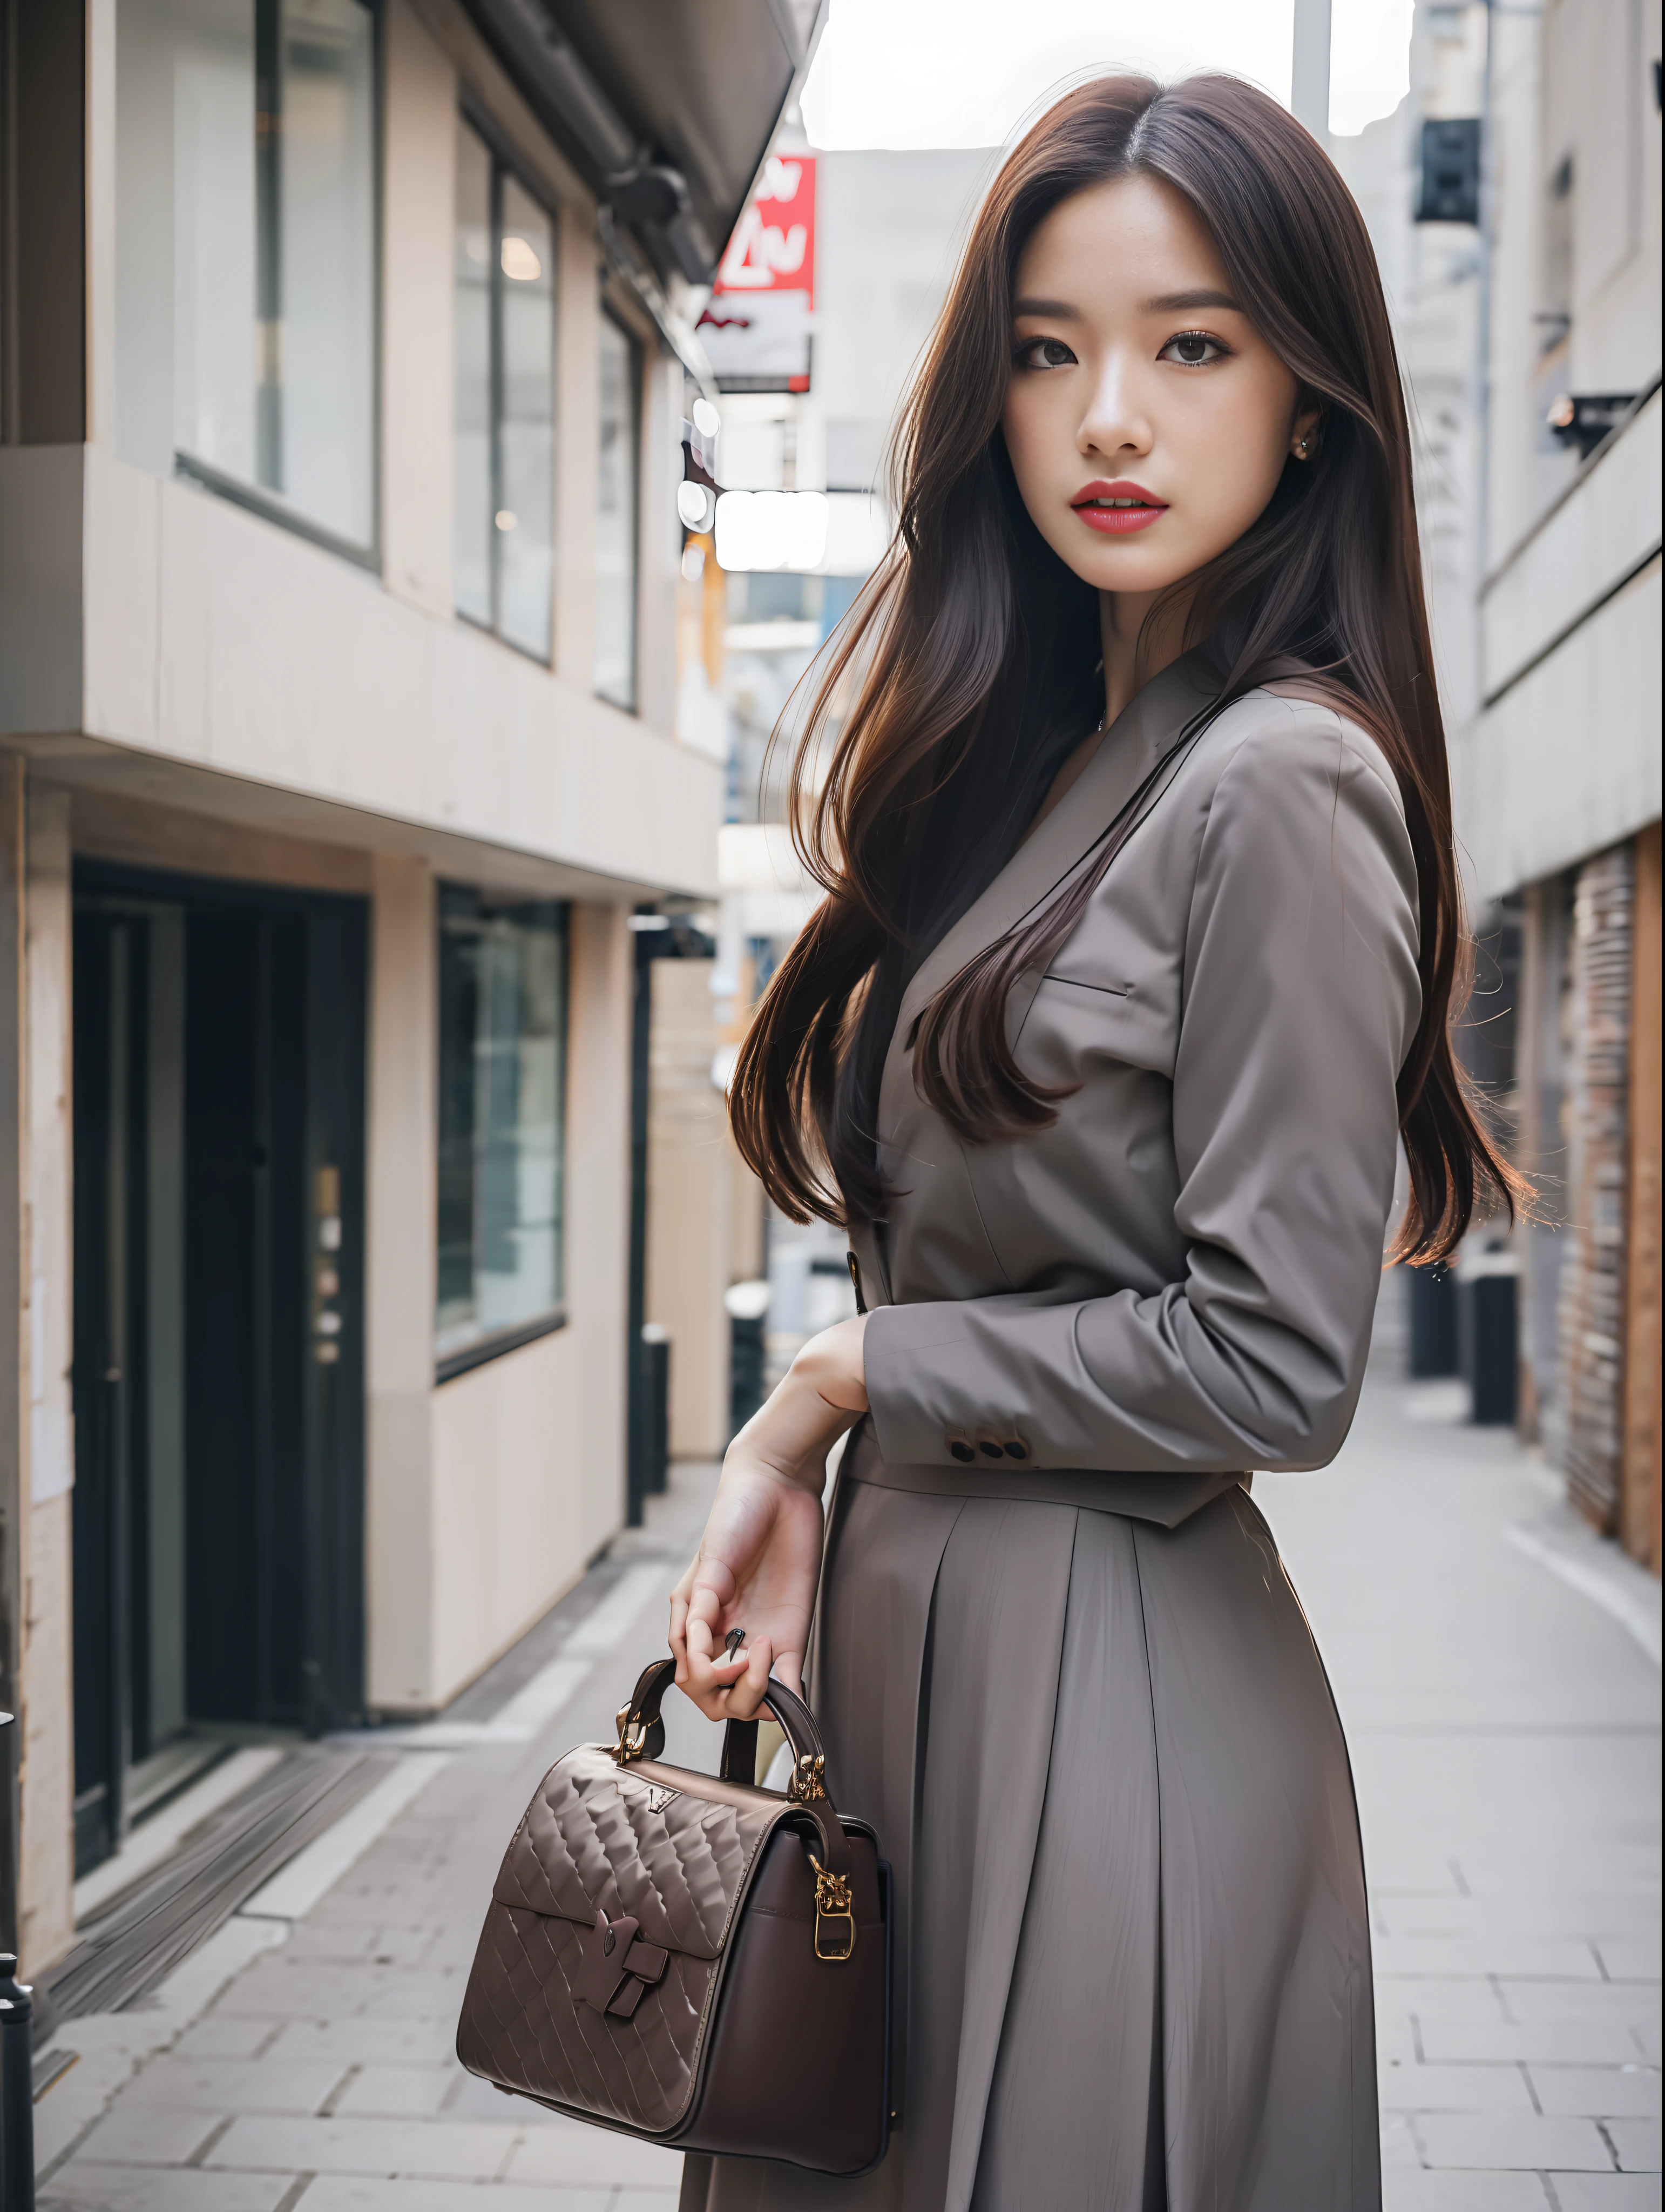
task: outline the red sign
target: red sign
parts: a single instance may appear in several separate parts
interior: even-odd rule
[[[717,294],[803,292],[814,305],[815,162],[813,155],[775,155],[767,161],[758,196],[744,210],[721,261],[713,289]]]

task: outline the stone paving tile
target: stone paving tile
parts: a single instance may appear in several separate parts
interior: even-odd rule
[[[1635,2065],[1606,2068],[1534,2066],[1529,2069],[1539,2107],[1550,2114],[1581,2114],[1596,2118],[1659,2118],[1661,2111],[1661,2074],[1656,2067]]]
[[[239,2019],[218,2014],[187,2027],[173,2046],[176,2055],[246,2059],[259,2055],[272,2040],[275,2024],[258,2018]]]
[[[1642,2174],[1579,2175],[1556,2173],[1552,2180],[1561,2212],[1659,2212],[1661,2200],[1659,2181]]]
[[[1661,1981],[1661,1939],[1656,1929],[1621,1937],[1602,1936],[1597,1939],[1596,1946],[1606,1975],[1615,1983],[1642,1983],[1658,1987]]]
[[[1465,1894],[1516,1901],[1523,1912],[1541,1912],[1562,1899],[1577,1898],[1604,1900],[1601,1918],[1618,1912],[1640,1911],[1650,1926],[1660,1921],[1657,1852],[1646,1846],[1617,1846],[1609,1836],[1589,1835],[1578,1850],[1563,1856],[1534,1850],[1529,1840],[1521,1840],[1517,1851],[1466,1855],[1462,1871]],[[1633,1741],[1638,1765],[1645,1774],[1658,1759],[1657,1728]]]
[[[332,1893],[337,1914],[356,1913],[372,1925],[409,1927],[430,1935],[449,1921],[449,1909],[456,1907],[460,1861],[447,1854],[421,1859],[396,1847],[386,1865],[377,1866],[373,1875],[348,1875]],[[540,1777],[530,1771],[512,1796],[502,1794],[489,1818],[489,1856],[480,1854],[465,1881],[470,1905],[469,1933],[477,1936],[504,1846]],[[482,1818],[478,1803],[457,1808],[451,1817],[458,1821]],[[433,1913],[433,1904],[442,1899],[448,1910],[444,1922]]]
[[[1523,2172],[1450,2174],[1415,2168],[1383,2169],[1383,2212],[1549,2212],[1549,2200],[1536,2173]]]
[[[1476,1936],[1390,1936],[1378,1940],[1372,1951],[1377,1971],[1388,1977],[1460,1978],[1474,1975],[1495,1975],[1512,1978],[1553,1978],[1568,1982],[1601,1984],[1604,1977],[1590,1945],[1582,1939],[1537,1938],[1518,1932],[1500,1930]]]
[[[1499,1974],[1497,1990],[1510,2016],[1529,2021],[1575,2017],[1610,2017],[1640,2022],[1658,2021],[1661,2009],[1661,1991],[1659,1983],[1571,1982],[1533,1979],[1517,1980]]]
[[[1427,2112],[1530,2112],[1535,2109],[1524,2075],[1518,2067],[1477,2064],[1467,2066],[1424,2065],[1383,2069],[1379,2075],[1380,2100],[1383,2111]]]
[[[438,2063],[420,2066],[367,2064],[355,2067],[330,2108],[334,2116],[421,2117],[439,2117],[463,2071],[454,2060],[450,2064]],[[499,2123],[509,2118],[518,2121],[521,2114],[498,2093],[481,2083],[494,2103],[476,2117]],[[465,2118],[475,2116],[450,2109],[445,2110],[447,2118]]]
[[[366,1996],[393,1971],[352,1962],[307,1961],[297,1967],[280,1952],[260,1959],[221,1992],[212,2008],[211,2017],[259,2016],[269,2020],[286,2018],[334,2019],[357,2014]]]
[[[522,2127],[571,2126],[572,2122],[524,2097],[506,2097],[492,2084],[468,2073],[452,2058],[451,2068],[451,2083],[445,2097],[443,2109],[445,2118],[500,2120],[506,2115]]]
[[[316,2112],[342,2078],[345,2069],[341,2061],[216,2058],[167,2055],[157,2058],[137,2077],[124,2100],[124,2110],[161,2106],[221,2113],[251,2112],[308,2114]]]
[[[203,2164],[216,2168],[278,2171],[291,2173],[329,2172],[375,2175],[489,2179],[498,2177],[522,2137],[515,2127],[434,2121],[420,2128],[396,2120],[306,2118],[240,2115],[209,2152]]]
[[[1381,2154],[1383,2172],[1402,2169],[1423,2171],[1423,2161],[1412,2115],[1388,2110],[1381,2116]]]
[[[124,2102],[96,2123],[77,2147],[77,2154],[105,2165],[166,2166],[185,2164],[221,2124],[222,2116],[201,2112],[142,2107]]]
[[[680,2185],[677,2191],[627,2188],[621,2189],[608,2209],[608,2212],[675,2212],[680,2191]]]
[[[76,2019],[73,2047],[78,2053],[78,2063],[59,2078],[33,2109],[36,2172],[43,2174],[70,2154],[119,2096],[136,2072],[170,2040],[173,2031],[160,2012],[112,2014]]]
[[[1636,1978],[1660,1979],[1658,1898],[1640,1891],[1633,1897],[1547,1888],[1541,1894],[1508,1893],[1386,1896],[1373,1887],[1371,1899],[1374,1923],[1392,1937],[1437,1936],[1482,1937],[1498,1931],[1508,1934],[1522,1931],[1535,1938],[1589,1941],[1603,1950],[1615,1943],[1652,1944],[1651,1964]]]
[[[1602,2122],[1602,2130],[1616,2152],[1620,2169],[1630,2173],[1660,2173],[1662,2167],[1662,2129],[1657,2119],[1619,2117]]]
[[[1498,1986],[1481,1974],[1462,1977],[1409,1977],[1385,1974],[1377,1970],[1375,1983],[1378,2014],[1385,2008],[1420,2018],[1436,2016],[1456,2021],[1505,2021],[1511,2017],[1500,1998]]]
[[[1385,1847],[1372,1851],[1370,1893],[1372,1903],[1400,1898],[1460,1898],[1464,1893],[1459,1874],[1452,1861],[1415,1852],[1403,1853]]]
[[[1422,2055],[1430,2063],[1515,2062],[1600,2066],[1635,2063],[1642,2055],[1637,2035],[1620,2020],[1583,2020],[1517,2022],[1451,2020],[1437,2015],[1418,2017]]]
[[[505,2170],[505,2178],[514,2182],[533,2181],[574,2184],[603,2180],[680,2190],[682,2163],[681,2154],[631,2138],[572,2123],[560,2123],[556,2128],[528,2132],[518,2144]]]
[[[366,1960],[378,1965],[421,1966],[429,1963],[427,1954],[433,1948],[433,1930],[398,1925],[360,1927],[343,1918],[322,1921],[309,1919],[298,1924],[284,1952],[290,1963],[312,1960],[336,1961]]]
[[[294,2212],[619,2212],[621,2193],[609,2188],[537,2187],[516,2191],[500,2185],[433,2179],[371,2178],[320,2175],[312,2181],[297,2202]],[[675,2198],[665,2199],[663,2212],[675,2212]]]
[[[1614,2170],[1614,2160],[1595,2123],[1587,2118],[1512,2115],[1505,2117],[1430,2113],[1417,2118],[1416,2130],[1428,2164],[1434,2168],[1521,2169],[1602,2172]]]
[[[74,2208],[76,2212],[275,2212],[293,2185],[284,2175],[222,2175],[181,2168],[136,2169],[76,2159],[60,2168],[43,2187],[37,2198],[39,2212],[53,2212],[54,2208]]]
[[[1394,2065],[1411,2065],[1419,2063],[1419,2053],[1414,2026],[1409,2014],[1397,2010],[1387,2011],[1378,2003],[1377,2024],[1377,2051],[1378,2069]]]
[[[445,2021],[454,2033],[466,1985],[466,1971],[458,1969],[439,1972],[427,1971],[402,1977],[398,1982],[387,1981],[371,1993],[360,2010],[365,2019],[427,2017]]]
[[[343,2067],[350,2063],[434,2064],[453,2056],[455,2021],[365,2021],[351,2017],[335,2020],[300,2020],[254,2021],[269,2035],[276,2034],[267,2054],[275,2060],[322,2058],[339,2059]]]
[[[385,1878],[356,1890],[343,1884],[330,1894],[336,1921],[354,1917],[388,1934],[398,1929],[417,1942],[471,1941],[477,1938],[497,1869],[481,1855],[469,1875],[463,1863],[471,1855],[464,1851],[459,1860],[431,1864],[400,1863],[386,1870]],[[491,1856],[500,1860],[504,1827],[512,1834],[518,1816],[505,1800],[498,1807],[489,1823]],[[464,1821],[482,1822],[478,1805],[459,1808],[455,1816],[460,1826]],[[441,1916],[433,1912],[435,1899],[443,1899],[448,1910]],[[532,1776],[521,1796],[529,1800],[538,1777]],[[453,1921],[452,1913],[466,1898],[467,1913]]]
[[[286,1949],[262,1958],[224,1991],[215,2005],[216,2015],[300,2019],[385,2018],[404,2021],[444,2021],[454,2027],[460,2004],[464,1978],[461,1974],[360,1962],[291,1960]]]

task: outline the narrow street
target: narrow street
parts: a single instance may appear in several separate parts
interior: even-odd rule
[[[1378,1367],[1342,1459],[1326,1474],[1256,1481],[1324,1651],[1353,1748],[1372,1888],[1388,2212],[1639,2212],[1659,2203],[1659,1587],[1567,1520],[1555,1484],[1503,1432],[1457,1426],[1448,1385],[1411,1389]],[[36,2107],[42,2207],[128,2212],[673,2212],[680,2161],[673,2155],[546,2116],[461,2074],[450,2049],[460,1994],[496,1862],[539,1773],[569,1741],[608,1734],[621,1690],[662,1635],[663,1590],[692,1541],[711,1470],[682,1468],[677,1486],[532,1635],[430,1729],[377,1741],[402,1756],[363,1807],[395,1805],[379,1835],[352,1857],[376,1810],[353,1813],[276,1876],[141,2006],[65,2023],[58,2044],[79,2054]],[[715,1741],[684,1706],[667,1755],[714,1756]]]

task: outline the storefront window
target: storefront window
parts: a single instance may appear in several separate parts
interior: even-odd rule
[[[601,317],[599,504],[596,544],[595,689],[600,696],[632,711],[637,704],[636,657],[640,352],[637,343],[608,313]]]
[[[363,0],[124,0],[117,11],[118,444],[124,458],[162,475],[178,469],[366,552],[375,536],[376,66],[374,14]]]
[[[455,283],[455,590],[457,611],[545,661],[552,649],[554,344],[554,220],[465,121],[458,124]]]
[[[554,902],[493,904],[474,890],[446,885],[440,891],[439,951],[439,1077],[436,1357],[441,1378],[556,1326],[561,1318],[567,922],[566,907]]]

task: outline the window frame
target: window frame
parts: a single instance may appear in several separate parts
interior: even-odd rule
[[[565,1328],[569,1319],[566,1293],[572,1024],[571,1016],[573,902],[570,898],[493,895],[477,882],[441,877],[435,880],[433,920],[434,957],[434,1213],[432,1234],[435,1270],[428,1322],[434,1388]],[[560,1293],[552,1305],[522,1322],[512,1322],[444,1354],[438,1350],[440,1160],[439,1155],[444,1049],[443,1007],[439,959],[444,932],[445,892],[462,890],[478,901],[484,914],[501,906],[550,905],[559,908],[562,989],[561,1084],[560,1103]]]
[[[372,93],[371,125],[372,197],[370,484],[371,534],[366,541],[354,540],[303,515],[265,489],[219,469],[177,446],[173,452],[173,478],[194,484],[359,567],[379,575],[384,568],[383,434],[384,341],[384,311],[387,42],[385,0],[356,0],[371,19]],[[261,0],[251,0],[257,10]]]
[[[490,256],[489,345],[491,516],[502,502],[501,439],[505,392],[503,315],[506,279],[501,266],[503,180],[506,173],[543,211],[552,225],[550,425],[551,428],[551,570],[557,569],[560,526],[560,261],[564,210],[560,196],[518,155],[507,133],[468,86],[458,86],[456,118],[479,138],[491,162],[490,211],[493,251]],[[557,655],[555,611],[552,592],[549,650],[542,654],[506,635],[501,629],[500,532],[490,536],[492,618],[484,622],[453,603],[454,618],[545,670],[554,671]],[[456,497],[454,400],[452,440],[452,489]]]
[[[633,497],[631,503],[630,698],[627,704],[601,690],[591,670],[591,695],[604,704],[639,720],[642,711],[641,698],[643,502],[645,478],[643,452],[645,425],[645,390],[649,345],[631,319],[615,305],[604,282],[599,300],[597,332],[599,351],[600,325],[609,322],[627,343],[633,368],[631,381],[631,443],[633,458]],[[599,449],[599,413],[596,428]]]

